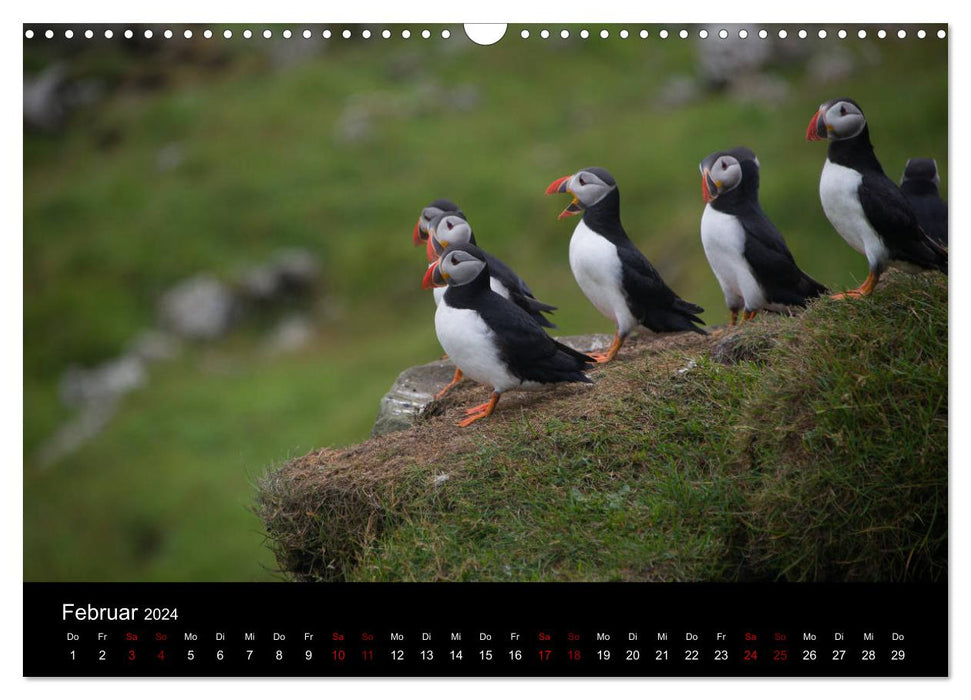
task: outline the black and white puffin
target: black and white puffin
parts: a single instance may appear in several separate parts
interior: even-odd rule
[[[435,325],[439,341],[457,367],[469,378],[494,388],[490,401],[466,410],[466,417],[458,425],[463,427],[491,415],[503,392],[513,389],[534,389],[545,385],[564,382],[591,382],[583,371],[593,359],[550,338],[531,315],[490,288],[488,264],[484,252],[471,244],[454,244],[428,269],[422,283],[423,288],[448,284],[447,291],[436,312]]]
[[[450,200],[444,199],[436,199],[422,210],[414,227],[413,234],[413,242],[416,247],[425,245],[428,237],[428,226],[431,221],[445,212],[457,212],[461,215],[461,210],[459,206]]]
[[[941,246],[948,247],[948,204],[940,197],[939,190],[940,177],[935,159],[926,158],[912,158],[907,161],[900,185],[901,190],[907,198],[915,212],[922,229]]]
[[[780,311],[791,305],[805,306],[807,300],[827,292],[825,287],[800,270],[780,233],[761,208],[758,195],[760,164],[754,152],[747,148],[739,147],[710,154],[700,164],[703,198],[706,204],[701,221],[701,238],[706,256],[724,294],[726,303],[731,313],[730,325],[736,325],[739,311],[744,308],[744,320],[751,320],[760,309]]]
[[[538,300],[524,280],[505,263],[489,253],[483,251],[490,273],[490,285],[493,290],[514,303],[528,313],[542,326],[550,328],[557,327],[542,314],[552,312],[557,308]],[[444,212],[429,222],[427,229],[428,233],[427,248],[429,260],[437,260],[450,246],[466,243],[477,246],[476,240],[470,224],[461,212]]]
[[[834,298],[857,297],[871,294],[882,274],[890,264],[914,273],[922,269],[938,270],[947,273],[947,251],[927,235],[921,228],[913,208],[894,182],[887,177],[875,155],[870,139],[867,121],[859,105],[851,98],[839,98],[822,103],[807,127],[807,141],[829,140],[828,155],[820,180],[820,198],[824,212],[835,229],[852,248],[867,257],[870,273],[858,288],[834,296]]]
[[[576,227],[570,241],[569,258],[571,269],[580,288],[595,307],[615,323],[616,333],[608,352],[591,355],[599,362],[607,362],[613,359],[631,331],[640,323],[654,332],[689,331],[705,334],[696,324],[704,324],[697,314],[704,312],[701,307],[682,300],[671,290],[648,260],[631,242],[621,224],[619,189],[613,177],[603,168],[591,167],[553,181],[546,190],[546,194],[565,193],[573,194],[573,200],[557,218],[583,213],[583,217]]]

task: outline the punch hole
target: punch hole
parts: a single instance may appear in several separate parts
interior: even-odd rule
[[[73,38],[74,34],[72,30],[69,29],[65,31],[64,36],[69,39]]]
[[[620,38],[622,39],[626,39],[629,37],[629,33],[627,29],[622,29],[619,34]]]
[[[588,30],[586,29],[582,29],[579,34],[582,39],[588,39],[590,35]]]
[[[34,33],[32,29],[27,29],[25,32],[25,36],[27,39],[31,39],[34,37]]]
[[[264,39],[268,39],[272,37],[272,31],[268,29],[267,29],[263,31],[262,35]]]
[[[683,29],[679,31],[679,37],[682,39],[687,39],[689,35],[687,30]]]
[[[926,31],[922,29],[919,29],[917,33],[917,37],[920,39],[924,39],[926,36]]]
[[[527,29],[523,29],[520,33],[521,38],[524,39],[528,39],[530,35],[530,33]]]
[[[163,33],[164,38],[169,39],[173,38],[173,33],[171,29],[166,29]]]
[[[429,39],[431,35],[431,32],[427,29],[426,29],[421,32],[422,39]]]
[[[764,29],[763,29],[759,31],[758,35],[760,39],[767,39],[768,35],[768,31]]]
[[[387,29],[386,29],[382,31],[382,38],[387,39],[391,38],[391,31]]]
[[[183,33],[184,38],[187,39],[191,39],[193,35],[192,31],[188,29],[186,29]],[[107,31],[106,34],[107,36]]]
[[[881,29],[877,32],[878,39],[882,39],[886,38],[887,34],[885,30]]]
[[[704,29],[701,29],[698,34],[699,38],[703,39],[707,39],[709,35],[708,31]]]
[[[803,39],[807,38],[808,34],[808,32],[804,29],[800,29],[798,33],[798,38]]]
[[[105,38],[110,40],[113,36],[113,31],[111,30],[106,30],[104,34]]]
[[[866,30],[860,29],[857,34],[859,39],[865,39],[867,35],[867,34]]]
[[[233,35],[232,31],[228,29],[225,29],[223,33],[223,37],[226,39],[231,39]]]
[[[54,34],[53,30],[48,29],[45,33],[45,37],[48,39],[52,39],[54,35]]]
[[[243,39],[250,39],[252,36],[252,31],[249,29],[247,29],[242,32]]]
[[[90,39],[92,39],[94,35],[93,31],[89,29],[90,30],[86,30],[84,34],[85,38]],[[171,32],[169,32],[169,36],[171,36]]]
[[[312,33],[309,29],[305,29],[302,33],[303,38],[305,39],[309,39],[312,37]]]
[[[292,37],[292,33],[290,29],[287,29],[283,31],[283,36],[286,40]]]
[[[564,29],[560,31],[560,37],[563,39],[568,39],[570,35],[568,30]]]
[[[545,40],[549,38],[550,34],[548,30],[547,29],[543,29],[540,33],[541,38]]]
[[[369,39],[371,36],[371,31],[367,29],[366,29],[362,31],[362,37],[365,39]]]
[[[737,36],[741,39],[746,39],[748,36],[748,32],[744,29],[740,29]],[[728,31],[723,29],[719,33],[720,38],[725,39],[728,37]]]
[[[845,39],[847,35],[847,34],[846,30],[842,29],[840,29],[837,33],[838,38],[841,39]]]
[[[494,44],[501,40],[506,32],[507,24],[480,24],[464,24],[464,30],[469,39],[480,46],[486,46]]]
[[[605,39],[609,38],[609,31],[605,29],[600,31],[600,38]]]
[[[662,29],[659,33],[659,37],[662,39],[666,39],[668,36],[668,32],[666,29]]]
[[[411,35],[411,31],[406,29],[401,32],[402,39],[409,39]]]
[[[788,32],[784,29],[780,29],[778,33],[778,38],[783,39],[787,38],[788,34]]]
[[[820,29],[817,34],[818,38],[820,39],[824,39],[827,37],[827,33],[825,29]]]
[[[327,29],[322,32],[322,37],[325,39],[329,39],[333,36],[331,30]]]
[[[350,39],[352,34],[350,29],[344,29],[342,33],[342,37],[345,39]]]
[[[902,29],[898,31],[897,36],[900,39],[905,39],[908,33],[904,30]]]
[[[942,29],[937,32],[937,37],[940,39],[944,39],[947,35],[946,31]]]
[[[124,38],[129,39],[133,38],[134,34],[132,30],[131,29],[127,29],[124,33]],[[211,35],[211,32],[208,33]]]
[[[646,29],[642,29],[639,34],[640,38],[643,39],[647,39],[649,35],[648,31]]]
[[[207,39],[211,39],[213,35],[213,34],[212,30],[208,29],[206,29],[203,33],[204,38]]]
[[[441,32],[441,38],[444,39],[449,39],[451,35],[449,30],[444,28]]]

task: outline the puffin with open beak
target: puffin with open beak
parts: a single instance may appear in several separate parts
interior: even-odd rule
[[[426,288],[447,284],[447,291],[436,312],[435,325],[439,341],[457,367],[469,378],[494,388],[490,401],[466,410],[466,417],[457,425],[465,427],[492,414],[502,394],[510,389],[535,389],[550,384],[566,382],[592,382],[583,372],[592,358],[550,338],[532,316],[515,304],[490,288],[490,274],[486,255],[478,247],[468,244],[452,244],[426,272],[422,284]]]
[[[758,196],[760,164],[755,154],[749,148],[739,147],[710,154],[700,164],[703,198],[706,204],[701,221],[701,237],[706,257],[721,287],[731,315],[730,325],[736,325],[739,312],[744,308],[744,320],[751,320],[759,310],[785,311],[788,305],[805,306],[808,299],[826,293],[827,289],[799,269],[781,234],[763,211]]]
[[[591,355],[599,362],[607,362],[613,359],[632,330],[640,324],[657,333],[685,331],[707,334],[700,326],[704,322],[696,315],[704,311],[701,307],[683,300],[668,287],[654,267],[629,239],[620,221],[620,197],[617,183],[608,171],[598,167],[590,167],[573,174],[558,178],[546,190],[546,194],[565,193],[572,195],[572,200],[557,218],[583,214],[572,235],[569,250],[570,266],[578,285],[594,306],[617,326],[613,342],[607,352]]]
[[[858,288],[833,296],[837,298],[866,296],[872,293],[882,273],[891,265],[913,272],[928,269],[947,273],[948,254],[945,248],[928,236],[922,228],[912,207],[895,183],[887,177],[875,155],[870,139],[867,120],[859,104],[849,98],[838,98],[821,104],[808,125],[806,136],[809,141],[829,140],[828,154],[820,180],[820,198],[824,212],[835,229],[852,248],[868,259],[869,275]]]
[[[524,280],[505,263],[491,254],[483,251],[490,271],[490,283],[492,290],[511,301],[528,313],[542,326],[552,328],[557,327],[542,314],[554,311],[556,307],[537,300]],[[452,246],[465,243],[477,245],[471,226],[463,214],[445,212],[433,219],[428,226],[427,252],[430,261],[436,260]]]

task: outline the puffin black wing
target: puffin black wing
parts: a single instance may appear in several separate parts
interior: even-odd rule
[[[827,289],[801,270],[797,265],[781,234],[760,208],[738,217],[738,220],[746,232],[744,256],[764,290],[770,303],[804,306],[807,299],[827,293]]]
[[[934,269],[947,273],[948,252],[927,235],[920,226],[915,212],[897,186],[882,173],[866,172],[862,177],[858,192],[864,214],[871,225],[882,238],[889,251],[891,259],[907,262],[926,269]]]
[[[623,275],[622,285],[632,314],[645,326],[655,332],[686,331],[690,330],[703,335],[708,333],[694,324],[705,324],[697,315],[705,310],[701,307],[681,299],[668,287],[654,267],[629,240],[617,241],[616,248],[621,264]]]
[[[491,276],[499,280],[509,292],[511,301],[526,312],[538,323],[543,327],[553,328],[557,327],[542,314],[554,311],[557,307],[542,302],[536,299],[526,283],[505,263],[497,258],[483,251]]]
[[[927,193],[913,194],[904,186],[900,186],[915,212],[921,227],[930,237],[940,245],[946,247],[948,243],[948,206],[946,201],[939,197],[936,190]]]
[[[490,290],[476,309],[495,335],[495,342],[505,363],[513,374],[521,379],[542,383],[575,382],[592,383],[583,371],[593,360],[588,355],[579,352],[550,338],[527,312]]]

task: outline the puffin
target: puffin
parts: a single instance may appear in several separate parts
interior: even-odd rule
[[[701,220],[701,237],[706,257],[721,287],[731,315],[730,326],[736,325],[739,312],[744,308],[743,320],[751,320],[759,310],[785,311],[788,306],[805,306],[807,300],[827,293],[827,289],[799,268],[779,231],[763,211],[758,198],[760,164],[755,153],[744,146],[713,153],[700,162],[703,200],[706,204]]]
[[[936,160],[927,158],[912,158],[907,161],[901,181],[900,188],[912,206],[924,231],[942,247],[948,247],[948,204],[939,196],[939,176]]]
[[[520,307],[528,313],[542,326],[550,328],[557,327],[542,314],[553,312],[556,307],[537,300],[528,285],[503,261],[483,251],[489,268],[491,288]],[[461,212],[444,212],[428,223],[427,253],[430,261],[437,260],[446,249],[453,245],[461,243],[477,244],[470,224]]]
[[[574,199],[559,215],[559,219],[583,213],[583,217],[574,230],[569,247],[570,266],[578,285],[594,306],[616,325],[615,337],[607,352],[592,355],[597,362],[608,362],[613,359],[632,330],[640,324],[655,332],[690,331],[705,335],[699,313],[704,312],[701,307],[683,300],[671,290],[648,260],[629,239],[621,223],[619,190],[614,177],[602,167],[590,167],[554,180],[546,189],[546,194],[569,193]]]
[[[875,155],[870,138],[867,120],[859,104],[850,98],[837,98],[821,104],[807,127],[806,138],[810,141],[829,140],[828,154],[820,180],[820,198],[824,212],[835,229],[852,248],[867,258],[869,270],[868,276],[858,288],[833,296],[837,299],[866,296],[872,293],[882,273],[891,265],[913,272],[936,270],[947,274],[948,252],[921,228],[915,211],[897,185],[887,177]]]
[[[489,265],[485,253],[476,246],[467,243],[450,245],[441,257],[426,271],[422,284],[423,289],[447,284],[446,292],[436,311],[435,326],[439,341],[457,367],[470,379],[494,387],[490,400],[467,410],[459,426],[465,427],[492,414],[502,394],[511,389],[535,389],[547,385],[566,382],[592,383],[584,372],[592,358],[552,339],[529,313],[491,289]]]
[[[416,247],[426,245],[428,237],[428,225],[435,218],[445,212],[457,212],[461,215],[461,210],[459,206],[450,200],[444,199],[436,199],[424,208],[422,210],[414,227],[413,234],[413,243]]]

